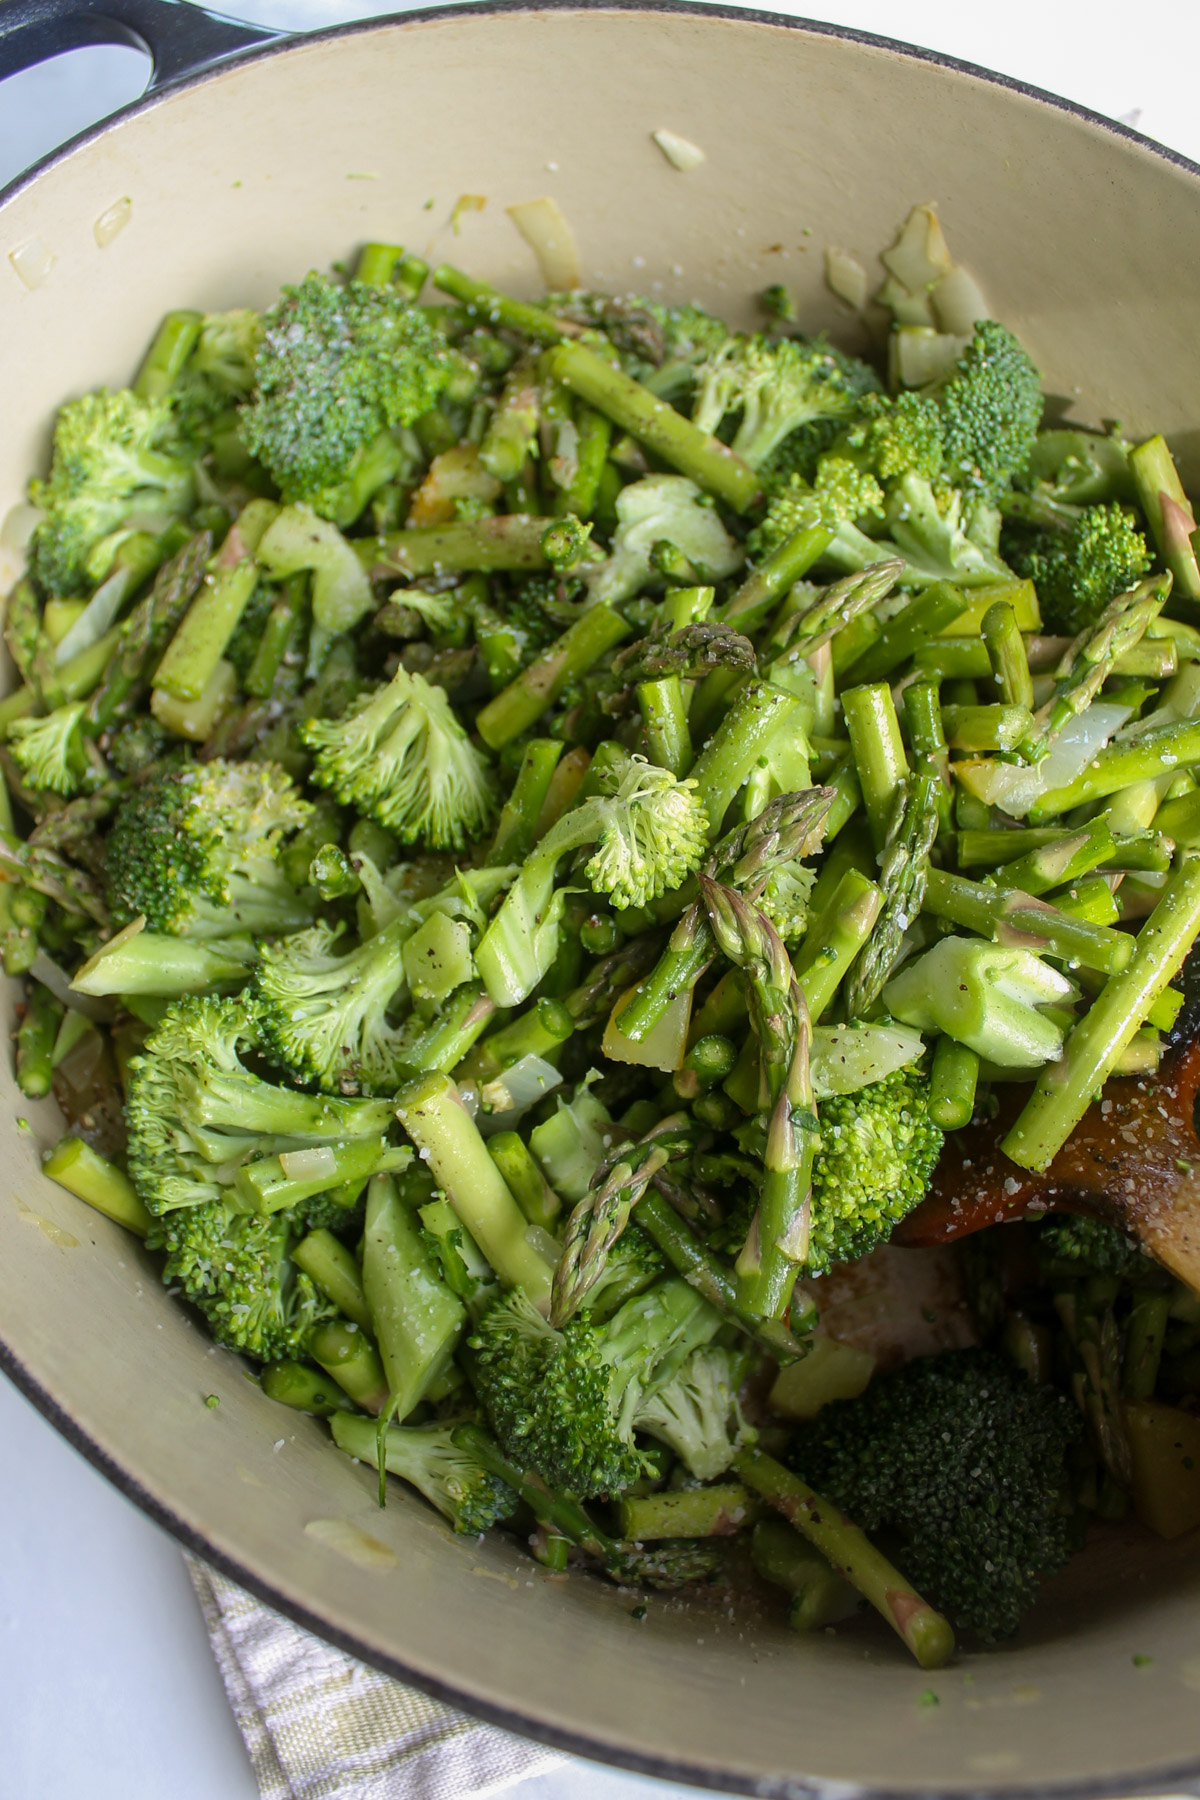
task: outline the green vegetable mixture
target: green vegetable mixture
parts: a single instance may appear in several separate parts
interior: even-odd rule
[[[325,1420],[339,1450],[418,1489],[458,1532],[512,1531],[552,1570],[583,1563],[635,1588],[766,1580],[803,1631],[876,1607],[924,1667],[1007,1635],[1095,1518],[1200,1523],[1195,1458],[1171,1454],[1200,1434],[1200,1298],[1109,1223],[1069,1216],[991,1227],[956,1249],[975,1343],[890,1367],[820,1323],[839,1270],[876,1251],[927,1196],[947,1132],[969,1131],[1025,1082],[1003,1150],[1024,1171],[1046,1169],[1111,1075],[1153,1077],[1183,998],[1180,970],[1200,924],[1200,583],[1191,512],[1165,441],[1043,423],[1040,374],[1016,335],[984,316],[940,330],[936,219],[917,208],[886,259],[891,323],[871,361],[804,333],[782,288],[762,296],[762,329],[737,333],[696,307],[572,291],[530,306],[390,245],[367,245],[352,275],[309,273],[264,312],[170,313],[130,386],[64,404],[4,632],[20,680],[1,708],[3,966],[26,983],[15,1054],[22,1093],[57,1097],[70,1125],[45,1172],[146,1240],[167,1282],[280,1403]]]

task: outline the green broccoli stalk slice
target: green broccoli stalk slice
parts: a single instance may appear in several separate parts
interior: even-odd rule
[[[451,1524],[456,1533],[477,1536],[513,1514],[518,1498],[507,1484],[488,1473],[470,1452],[455,1445],[451,1426],[392,1426],[382,1439],[386,1470],[416,1488]],[[349,1456],[377,1469],[379,1461],[378,1427],[372,1420],[342,1412],[331,1420],[334,1442]]]
[[[192,463],[162,447],[172,425],[167,400],[141,400],[129,390],[100,390],[68,403],[57,416],[49,477],[31,483],[30,498],[46,514],[35,530],[30,548],[31,569],[40,585],[52,595],[74,594],[105,576],[117,545],[109,540],[135,513],[182,517],[194,503]]]
[[[910,470],[890,490],[885,514],[892,541],[907,566],[898,579],[911,585],[949,579],[961,586],[985,585],[1010,578],[1011,572],[999,554],[1000,515],[988,501],[953,488],[940,487]],[[830,561],[840,561],[837,539],[827,554]]]
[[[239,1052],[258,1048],[259,1040],[253,1009],[245,1000],[189,997],[171,1005],[130,1067],[126,1109],[129,1137],[129,1171],[140,1196],[153,1215],[220,1200],[233,1202],[239,1176],[258,1159],[273,1164],[279,1154],[324,1146],[343,1148],[361,1140],[378,1144],[395,1119],[388,1100],[335,1098],[272,1085],[246,1068]]]
[[[1064,520],[1066,528],[1028,532],[1014,527],[1005,534],[1005,551],[1015,572],[1034,581],[1045,624],[1052,630],[1073,636],[1097,622],[1115,596],[1133,588],[1149,568],[1152,560],[1144,535],[1130,510],[1117,503],[1092,505]]]
[[[278,864],[283,838],[305,825],[314,811],[279,765],[266,762],[235,763],[216,758],[206,763],[172,768],[145,782],[122,802],[105,843],[109,901],[118,925],[143,915],[153,931],[199,938],[217,938],[249,931],[254,935],[300,929],[311,921],[312,901],[292,888]]]
[[[1038,1009],[1068,1002],[1073,992],[1070,982],[1028,950],[951,935],[903,967],[884,989],[884,1004],[893,1017],[922,1031],[940,1030],[990,1062],[1006,1068],[1031,1069],[1056,1060],[1063,1050],[1062,1026]]]
[[[166,1251],[163,1280],[170,1287],[178,1286],[185,1297],[202,1312],[216,1341],[264,1363],[303,1355],[310,1330],[337,1315],[337,1309],[321,1295],[309,1277],[290,1260],[289,1251],[303,1233],[286,1213],[265,1217],[243,1214],[218,1196],[155,1219],[147,1240],[148,1248]]]
[[[637,1411],[637,1429],[670,1447],[697,1481],[714,1481],[729,1468],[739,1443],[744,1439],[744,1429],[737,1398],[737,1388],[745,1369],[745,1357],[711,1343],[694,1350],[671,1379],[642,1400]]]
[[[497,802],[494,779],[488,765],[466,735],[443,690],[401,667],[388,684],[362,700],[341,720],[307,720],[300,728],[301,739],[317,754],[312,778],[362,813],[377,820],[406,844],[417,842],[434,849],[460,849],[484,833],[494,817]]]
[[[285,506],[261,538],[255,555],[260,566],[278,580],[311,570],[313,619],[324,641],[338,633],[351,630],[370,611],[374,603],[370,581],[360,558],[335,525],[322,518],[308,505]]]
[[[560,861],[570,853],[594,846],[584,872],[595,892],[609,895],[618,908],[644,906],[680,884],[698,868],[707,850],[707,816],[690,780],[684,781],[638,757],[619,753],[598,778],[602,791],[569,810],[547,831],[525,862],[476,951],[476,965],[492,999],[500,1006],[511,1006],[523,1001],[548,971],[556,954],[566,892],[554,886]]]
[[[87,710],[85,703],[77,702],[59,707],[44,717],[13,720],[8,732],[13,759],[31,786],[68,798],[79,793],[85,785],[89,767],[80,724]]]
[[[387,1008],[405,982],[402,947],[413,926],[402,917],[346,955],[336,954],[338,931],[322,921],[305,931],[265,945],[256,981],[259,1027],[270,1058],[301,1081],[312,1081],[329,1092],[366,1091],[376,1093],[395,1089],[405,1041],[401,1030],[389,1021]]]
[[[617,524],[608,558],[583,570],[591,600],[617,605],[651,585],[663,587],[668,577],[657,572],[663,545],[683,558],[688,566],[689,578],[708,584],[733,575],[743,563],[743,551],[724,528],[716,508],[696,483],[681,475],[657,474],[626,485],[616,499]]]
[[[387,428],[409,425],[433,406],[451,376],[451,363],[439,330],[397,288],[338,282],[313,271],[299,285],[284,287],[282,299],[266,314],[255,360],[255,394],[241,412],[241,433],[249,449],[267,467],[286,501],[308,501],[323,513],[328,490],[337,490],[350,474],[355,455]]]
[[[903,1540],[895,1558],[903,1573],[960,1627],[991,1643],[1011,1635],[1036,1596],[1039,1582],[1065,1565],[1075,1546],[1069,1498],[1067,1456],[1082,1432],[1078,1415],[1068,1399],[1047,1386],[1036,1387],[1006,1359],[987,1350],[961,1350],[919,1359],[872,1383],[859,1398],[831,1403],[794,1437],[789,1460],[798,1471],[872,1533],[886,1527]]]
[[[835,425],[855,414],[864,394],[879,389],[879,379],[867,365],[834,349],[821,340],[756,336],[728,338],[697,371],[693,422],[713,434],[731,414],[739,418],[731,449],[758,470],[787,439],[811,425]]]
[[[581,1497],[619,1492],[645,1473],[645,1460],[634,1441],[641,1410],[676,1375],[693,1350],[710,1341],[722,1324],[721,1316],[684,1281],[672,1278],[627,1301],[606,1326],[597,1326],[581,1313],[561,1331],[554,1329],[519,1291],[507,1296],[487,1311],[470,1341],[474,1377],[493,1429],[504,1451],[524,1467],[535,1469],[547,1483]]]
[[[814,1275],[869,1254],[924,1197],[942,1148],[943,1134],[929,1114],[929,1080],[912,1068],[902,1068],[853,1092],[822,1097],[819,1118],[820,1142],[814,1165],[807,1273]]]

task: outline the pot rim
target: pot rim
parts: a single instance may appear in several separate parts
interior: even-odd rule
[[[574,1730],[560,1729],[529,1713],[489,1702],[368,1645],[277,1590],[268,1579],[214,1545],[94,1440],[0,1337],[0,1370],[54,1429],[126,1498],[193,1554],[273,1610],[339,1650],[432,1697],[506,1731],[569,1754],[677,1784],[771,1800],[828,1800],[843,1786],[834,1779],[788,1775],[761,1778],[642,1752]],[[855,28],[711,0],[474,0],[468,7],[459,1],[325,26],[314,31],[275,35],[158,85],[152,78],[144,94],[52,150],[0,190],[0,208],[78,149],[99,139],[116,123],[154,108],[181,91],[209,82],[230,67],[286,54],[302,46],[393,28],[479,15],[606,12],[681,15],[776,27],[859,44],[990,83],[1083,120],[1200,179],[1200,164],[1122,123],[1034,85],[947,54]],[[1097,1780],[925,1789],[856,1786],[854,1800],[1119,1800],[1131,1794],[1165,1793],[1200,1779],[1200,1753],[1189,1761]]]

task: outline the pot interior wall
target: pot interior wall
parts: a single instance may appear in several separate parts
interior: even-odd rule
[[[0,319],[7,423],[0,447],[0,515],[19,497],[62,396],[128,377],[165,308],[263,302],[285,281],[382,236],[533,294],[537,269],[503,211],[508,203],[553,193],[576,229],[588,284],[693,299],[745,320],[748,296],[773,279],[793,285],[805,320],[853,344],[857,321],[824,290],[822,248],[833,243],[872,261],[913,201],[937,200],[954,254],[977,274],[997,314],[1022,332],[1064,408],[1167,431],[1200,486],[1200,367],[1192,340],[1200,257],[1196,175],[1113,132],[984,79],[817,32],[707,14],[468,14],[368,28],[269,55],[142,108],[29,182],[0,212]],[[11,1174],[0,1212],[0,1338],[25,1376],[156,1508],[321,1629],[486,1711],[600,1755],[762,1792],[815,1779],[896,1791],[1074,1787],[1080,1792],[1200,1765],[1200,1543],[1165,1548],[1118,1530],[1058,1582],[1018,1645],[930,1680],[873,1630],[801,1642],[771,1619],[656,1598],[636,1624],[630,1598],[599,1582],[554,1580],[501,1542],[457,1544],[422,1506],[397,1494],[381,1515],[365,1473],[332,1454],[322,1427],[272,1407],[163,1292],[141,1248],[41,1178],[36,1150],[56,1133],[49,1110],[18,1131],[22,1104],[4,1071],[0,1137]],[[649,137],[663,125],[699,143],[708,161],[687,175],[670,167]],[[35,239],[55,258],[46,280],[29,290],[8,257]],[[96,219],[128,196],[129,224],[102,249]],[[486,195],[487,206],[449,223],[460,194]]]

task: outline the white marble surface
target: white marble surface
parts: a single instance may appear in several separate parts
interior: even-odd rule
[[[0,1687],[6,1744],[0,1763],[0,1795],[21,1800],[255,1800],[255,1783],[211,1660],[195,1601],[175,1545],[89,1468],[7,1384],[0,1380]],[[1200,120],[1194,71],[1200,64],[1200,9],[1188,0],[1160,0],[1152,26],[1118,29],[1116,15],[1091,0],[1009,0],[1004,9],[964,0],[870,0],[794,6],[775,0],[776,9],[901,38],[1020,77],[1137,127],[1200,161]],[[0,85],[0,184],[77,130],[137,95],[145,78],[145,61],[130,50],[77,52]],[[650,1800],[673,1790],[570,1760],[559,1771],[519,1784],[514,1800]],[[264,24],[299,29],[397,9],[395,4],[339,5],[320,0],[245,0],[229,10]]]

